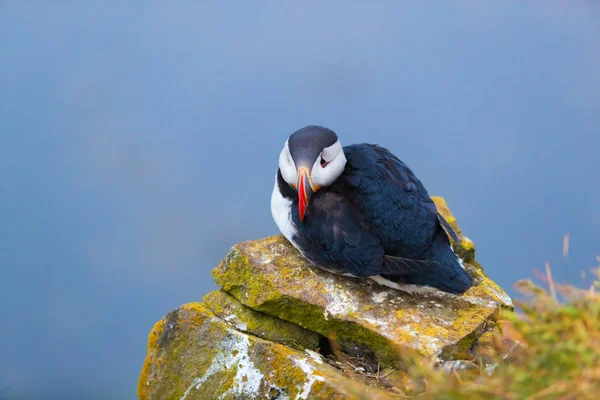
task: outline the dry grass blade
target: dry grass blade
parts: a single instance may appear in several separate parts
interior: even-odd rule
[[[552,274],[550,267],[550,265],[548,261],[546,261],[545,264],[546,275],[548,280],[548,282],[550,289],[551,295],[554,300],[557,301],[556,291],[556,287],[553,279]]]

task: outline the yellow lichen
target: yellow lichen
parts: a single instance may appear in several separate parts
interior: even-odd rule
[[[416,297],[399,294],[400,303],[391,303],[386,311],[371,304],[371,291],[362,284],[355,285],[356,280],[341,278],[311,267],[283,237],[277,236],[236,245],[213,273],[217,283],[243,303],[251,308],[297,324],[325,335],[333,335],[341,342],[360,344],[374,350],[378,357],[390,359],[391,349],[398,344],[403,344],[408,348],[417,349],[427,355],[437,355],[440,349],[459,344],[472,343],[478,334],[477,329],[487,319],[493,318],[487,308],[505,302],[507,297],[504,292],[486,277],[478,263],[470,258],[474,253],[474,245],[470,240],[463,238],[458,250],[466,262],[466,269],[474,278],[475,285],[463,296],[465,300],[444,297],[439,300],[422,302]],[[439,210],[461,235],[455,220],[442,198],[433,198]],[[454,308],[465,308],[473,312],[469,319],[466,314],[457,315]],[[347,308],[344,303],[346,297],[359,300],[357,304]],[[338,301],[334,313],[330,313],[331,303]]]
[[[218,284],[248,307],[297,324],[326,336],[333,332],[340,342],[357,343],[374,350],[379,358],[391,360],[391,342],[402,343],[427,355],[436,355],[441,348],[466,340],[488,315],[484,312],[480,313],[479,320],[467,321],[459,332],[448,329],[445,324],[455,320],[456,314],[452,315],[451,303],[443,302],[425,311],[417,298],[404,297],[402,309],[394,309],[395,318],[389,320],[380,309],[371,304],[371,290],[361,291],[361,285],[354,287],[355,280],[333,276],[310,266],[284,238],[280,236],[240,244],[234,247],[228,256],[213,272]],[[349,308],[343,305],[332,315],[327,308],[331,301],[341,301],[331,296],[338,291],[343,299],[347,291],[349,298],[361,298],[364,303]],[[495,301],[499,299],[488,292],[490,286],[477,285],[465,295],[476,299],[481,305],[475,307],[485,308],[485,301]],[[486,282],[482,275],[476,279],[476,283]]]
[[[451,327],[452,331],[457,332],[461,335],[462,334],[466,335],[472,332],[474,324],[481,324],[482,320],[482,312],[483,310],[479,307],[473,307],[471,308],[462,308],[457,310],[458,315],[455,321],[453,322]],[[493,310],[489,310],[489,315],[493,314]]]
[[[148,399],[148,388],[150,384],[150,374],[151,370],[154,365],[159,366],[161,360],[157,343],[163,332],[165,320],[161,318],[154,326],[148,335],[147,354],[142,369],[138,385],[138,399]]]
[[[474,243],[469,239],[463,237],[463,238],[461,241],[461,247],[466,251],[474,251],[475,249]]]
[[[444,198],[436,196],[432,196],[431,198],[435,204],[438,211],[442,216],[452,227],[457,233],[462,234],[457,224],[457,220],[451,212]]]
[[[211,292],[204,297],[203,301],[203,305],[210,309],[214,314],[230,323],[236,328],[265,339],[282,343],[298,348],[315,350],[319,347],[320,337],[317,333],[307,330],[295,324],[252,309],[242,304],[234,297],[221,290]]]

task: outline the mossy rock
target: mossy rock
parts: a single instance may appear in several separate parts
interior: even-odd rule
[[[426,356],[448,359],[467,358],[478,338],[492,326],[501,308],[512,308],[512,302],[505,292],[485,275],[480,265],[473,260],[464,262],[465,268],[474,280],[474,286],[461,296],[435,291],[431,293],[411,294],[381,286],[370,280],[338,276],[311,266],[290,243],[280,236],[245,242],[233,247],[223,261],[213,271],[213,277],[222,288],[248,307],[296,324],[325,336],[337,339],[346,352],[354,348],[366,348],[374,352],[383,364],[393,365],[400,359],[399,354],[419,353]],[[441,212],[460,234],[461,244],[454,244],[458,254],[474,255],[474,245],[462,235],[454,218],[441,198],[433,198]]]
[[[147,355],[138,385],[138,395],[141,400],[152,399],[168,400],[172,399],[195,400],[222,399],[348,399],[356,398],[389,399],[390,395],[381,389],[357,384],[326,363],[315,353],[298,351],[283,345],[240,332],[199,303],[191,303],[171,312],[156,324],[149,335]]]
[[[453,228],[460,238],[460,243],[456,243],[450,238],[455,251],[465,262],[472,262],[475,258],[475,247],[473,242],[467,237],[463,233],[459,227],[456,219],[450,211],[448,206],[444,198],[433,196],[432,199],[434,202],[438,211]]]
[[[206,295],[203,300],[203,305],[220,318],[236,328],[237,331],[248,333],[261,338],[279,343],[302,350],[307,349],[315,351],[318,350],[322,336],[316,333],[303,328],[297,325],[263,313],[254,310],[241,304],[236,298],[221,290],[217,290]]]

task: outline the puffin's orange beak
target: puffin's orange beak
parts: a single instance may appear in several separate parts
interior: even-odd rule
[[[298,178],[297,189],[298,195],[299,217],[301,222],[305,221],[304,220],[305,214],[308,208],[310,200],[312,196],[319,188],[317,185],[317,187],[313,186],[310,171],[307,167],[300,167],[297,172],[298,174]]]

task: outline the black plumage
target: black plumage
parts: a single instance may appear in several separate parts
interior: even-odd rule
[[[472,280],[459,263],[458,258],[451,247],[448,235],[456,238],[456,233],[437,211],[425,188],[410,169],[387,149],[371,144],[344,146],[343,151],[347,160],[343,171],[333,183],[314,192],[302,220],[299,214],[297,190],[286,182],[279,170],[276,184],[282,196],[291,201],[291,221],[295,229],[292,240],[294,244],[311,263],[334,272],[362,277],[379,275],[410,284],[431,286],[450,293],[462,293],[472,285]],[[333,140],[328,129],[321,135],[319,127],[306,127],[303,131],[305,146],[293,145],[292,153],[307,155],[313,162],[319,154],[314,154],[314,148],[324,148],[324,142],[309,146],[311,134],[323,141],[323,136],[328,136],[327,141]]]

